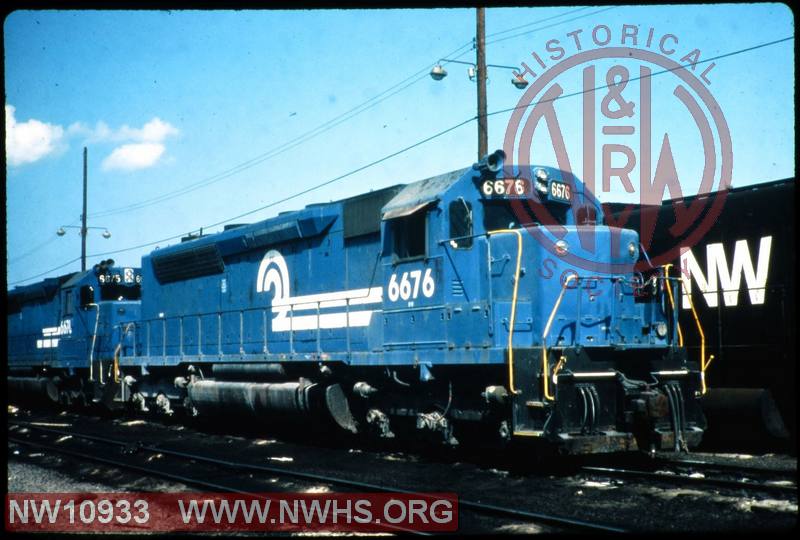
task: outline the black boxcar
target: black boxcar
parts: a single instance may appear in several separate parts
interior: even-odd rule
[[[795,231],[795,179],[787,179],[767,183],[730,189],[725,193],[719,192],[665,201],[661,206],[635,206],[625,226],[640,231],[643,217],[657,220],[650,245],[643,246],[653,259],[678,246],[670,257],[683,274],[706,337],[706,348],[715,358],[708,372],[709,392],[704,400],[710,428],[730,440],[753,434],[757,437],[796,437],[796,388]],[[720,195],[725,197],[721,213],[699,242],[691,246],[685,238],[675,237],[670,229],[676,221],[676,213],[702,198],[704,213]],[[681,311],[683,332],[691,357],[698,357],[700,341],[688,303],[685,299]],[[611,203],[606,210],[620,217],[630,205]],[[755,419],[759,424],[757,432],[751,431]]]

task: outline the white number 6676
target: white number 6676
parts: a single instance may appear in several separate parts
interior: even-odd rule
[[[422,270],[415,270],[402,273],[399,282],[396,274],[392,274],[388,287],[388,292],[389,300],[395,303],[398,299],[407,300],[417,298],[421,289],[424,296],[428,298],[432,297],[435,291],[435,282],[432,277],[431,272],[431,268],[427,268],[423,274]]]

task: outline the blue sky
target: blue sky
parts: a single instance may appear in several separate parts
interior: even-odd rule
[[[89,147],[89,226],[109,228],[111,239],[92,229],[88,242],[89,266],[114,251],[171,237],[245,213],[351,171],[474,116],[476,85],[467,78],[465,65],[447,64],[448,77],[437,83],[425,74],[442,55],[473,61],[474,9],[424,10],[184,11],[16,11],[5,19],[7,266],[9,286],[57,267],[81,254],[77,228],[58,238],[54,233],[60,226],[77,225],[81,209],[82,146]],[[502,8],[486,10],[487,62],[506,65],[535,64],[530,53],[557,37],[571,55],[566,33],[580,28],[586,36],[598,24],[607,25],[618,40],[624,23],[678,36],[676,59],[697,47],[702,59],[794,35],[793,13],[782,3],[690,6]],[[709,88],[728,121],[734,154],[733,183],[740,186],[794,176],[794,41],[789,41],[716,61]],[[316,191],[236,220],[251,222],[311,203],[332,200],[470,165],[476,158],[476,129],[474,121],[421,146]],[[677,118],[658,100],[669,100],[666,82],[654,84],[654,125],[669,131],[683,187],[696,189],[702,163],[696,152],[699,139],[667,125]],[[488,111],[514,107],[523,94],[511,85],[508,70],[489,70]],[[565,98],[560,114],[566,145],[574,148],[580,141],[579,98]],[[493,115],[489,121],[489,149],[501,148],[510,114]],[[135,265],[154,245],[110,255],[120,264]],[[601,200],[624,200],[631,197],[617,181]],[[579,74],[560,80],[567,92],[578,89]],[[338,117],[341,122],[313,138],[309,132]],[[46,274],[52,276],[80,269],[77,261]],[[358,115],[339,117],[375,96]],[[194,189],[177,197],[170,195],[189,186]],[[552,155],[537,153],[548,166]]]

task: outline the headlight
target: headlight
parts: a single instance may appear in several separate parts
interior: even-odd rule
[[[557,254],[561,256],[565,255],[568,251],[569,246],[567,242],[563,240],[558,240],[555,244],[555,249]]]
[[[541,168],[534,169],[535,184],[536,188],[540,193],[547,194],[548,190],[548,186],[547,184],[548,178],[548,174],[546,170]]]
[[[630,242],[628,246],[628,252],[630,256],[632,259],[636,259],[638,256],[638,248],[636,244],[632,242]]]
[[[668,327],[666,323],[662,321],[662,322],[657,323],[655,326],[656,333],[658,337],[662,339],[666,337],[668,331]]]

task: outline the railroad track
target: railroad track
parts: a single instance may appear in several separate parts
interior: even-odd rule
[[[742,467],[698,461],[680,460],[665,460],[645,469],[587,466],[580,467],[579,471],[596,476],[644,480],[652,482],[698,487],[712,487],[733,490],[743,490],[787,496],[796,496],[798,490],[795,481],[796,471],[787,469],[773,470],[751,467]],[[761,477],[753,481],[752,477]],[[716,476],[708,476],[710,472]]]
[[[227,480],[217,481],[208,478],[208,474],[199,475],[171,472],[163,468],[165,456],[181,463],[203,464],[207,466],[246,473],[268,474],[277,477],[286,477],[308,482],[320,483],[363,492],[373,492],[415,494],[420,491],[379,485],[345,478],[294,470],[288,467],[278,467],[242,462],[134,441],[64,430],[41,426],[28,422],[12,422],[8,426],[27,429],[29,433],[36,432],[53,437],[65,437],[90,443],[79,450],[39,440],[9,435],[9,442],[34,447],[86,461],[91,461],[214,491],[245,494],[259,491],[252,483],[233,481],[241,476],[224,475]],[[480,515],[547,526],[566,531],[599,532],[627,532],[618,527],[549,514],[517,509],[458,498],[459,511],[467,510]],[[97,444],[116,447],[120,450],[115,458],[99,451]],[[144,455],[161,456],[154,463],[144,464],[136,462],[131,458]],[[397,528],[397,532],[420,532]],[[275,491],[269,487],[265,490],[262,484],[261,491]]]
[[[777,477],[783,479],[794,479],[797,475],[797,470],[788,468],[780,469],[773,469],[761,467],[756,467],[726,463],[718,463],[687,459],[677,459],[659,458],[653,463],[656,465],[686,468],[696,471],[706,471],[718,473],[726,473],[740,476]]]

